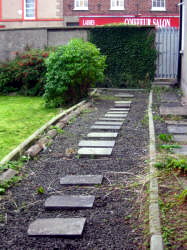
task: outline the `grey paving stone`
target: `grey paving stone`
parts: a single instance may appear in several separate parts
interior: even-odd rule
[[[108,112],[106,113],[108,114],[128,114],[129,111],[110,111]]]
[[[174,134],[173,136],[173,140],[177,142],[187,142],[187,135],[183,134]]]
[[[108,141],[96,140],[98,141],[90,140],[83,140],[79,142],[79,147],[114,147],[115,143],[115,141]]]
[[[123,118],[111,117],[113,118],[102,117],[104,118],[99,118],[100,121],[125,121],[125,119]]]
[[[45,208],[51,209],[64,208],[92,208],[95,198],[95,196],[89,195],[90,196],[76,195],[53,195],[47,199],[44,204]]]
[[[187,125],[187,120],[181,120],[177,121],[173,120],[165,120],[165,123],[169,125]]]
[[[123,122],[113,121],[99,121],[95,122],[95,125],[115,125],[120,126],[124,123]]]
[[[105,114],[105,117],[110,117],[108,118],[117,117],[122,118],[127,117],[127,114]]]
[[[86,220],[86,218],[47,218],[45,219],[38,219],[33,222],[29,225],[28,231],[28,235],[31,236],[81,236],[83,231]]]
[[[115,101],[115,104],[131,104],[133,102],[131,101]]]
[[[65,185],[92,185],[101,184],[103,179],[103,176],[101,175],[68,175],[66,176],[61,178],[60,180],[60,184]]]
[[[88,155],[99,156],[107,156],[111,155],[112,151],[112,148],[95,148],[97,147],[92,148],[86,147],[88,148],[84,147],[82,149],[81,147],[78,151],[78,154],[84,156]]]
[[[131,104],[129,103],[116,103],[115,105],[116,109],[117,107],[120,108],[126,108],[131,106]]]
[[[114,126],[110,125],[112,126],[108,125],[94,125],[90,127],[92,128],[90,129],[99,130],[118,130],[122,127],[120,126]]]
[[[121,94],[117,94],[115,95],[116,97],[127,98],[133,98],[135,96],[132,94],[125,93]]]
[[[172,151],[176,154],[183,155],[187,155],[187,145],[183,145],[179,148],[173,149]]]
[[[128,108],[110,108],[110,111],[130,111],[130,109]]]
[[[94,132],[96,133],[93,132],[91,133],[90,133],[86,136],[89,138],[116,138],[118,134],[119,133],[113,132]]]
[[[164,106],[160,106],[160,114],[163,115],[171,115],[182,116],[186,116],[187,114],[187,106],[183,105],[185,106],[166,106],[162,105]]]
[[[170,133],[179,134],[183,134],[187,133],[187,125],[168,125],[167,128],[168,128],[168,132]]]

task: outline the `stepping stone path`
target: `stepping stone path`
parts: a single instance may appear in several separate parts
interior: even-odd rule
[[[94,123],[97,125],[115,125],[120,126],[124,123],[123,122],[113,121],[108,120],[110,121],[98,121]]]
[[[73,195],[53,195],[46,200],[44,206],[49,209],[66,208],[92,208],[95,198],[95,196],[91,196]]]
[[[92,148],[84,147],[85,148],[81,148],[78,150],[78,154],[83,156],[88,155],[93,156],[91,155],[95,156],[93,155],[98,156],[107,156],[111,155],[112,152],[112,148],[95,148],[97,147]]]
[[[48,218],[46,219],[38,219],[31,223],[28,230],[28,235],[31,236],[78,236],[82,235],[83,230],[86,220],[86,218]]]
[[[66,176],[61,178],[60,180],[60,184],[63,185],[92,185],[101,184],[103,179],[103,176],[101,175],[68,175]]]
[[[96,138],[100,139],[105,138],[116,138],[118,135],[118,133],[114,132],[102,132],[104,133],[98,132],[99,133],[95,132],[97,133],[90,133],[86,136],[89,138]]]
[[[80,140],[79,145],[78,156],[111,156],[113,148],[115,144],[115,140],[102,140],[102,138],[108,138],[106,139],[115,138],[118,136],[118,132],[110,132],[112,130],[120,130],[121,127],[129,110],[130,104],[131,106],[131,101],[117,101],[114,103],[115,107],[119,106],[123,109],[111,108],[105,115],[95,122],[95,125],[91,126],[91,130],[105,130],[109,132],[92,132],[87,134],[87,140]],[[29,225],[28,232],[29,237],[30,236],[81,236],[86,222],[86,218],[46,218],[42,219],[37,219]],[[44,206],[47,209],[71,209],[92,208],[95,200],[95,196],[89,195],[53,195],[46,200]],[[59,183],[64,186],[67,185],[92,185],[101,184],[103,179],[103,175],[68,175],[61,178]],[[133,95],[127,94],[122,93],[114,96],[123,97],[133,97]],[[97,140],[89,140],[89,138],[94,138]]]
[[[91,129],[98,130],[118,130],[122,127],[121,126],[107,125],[95,125],[91,126]]]
[[[172,125],[172,121],[168,122],[170,123],[167,123],[168,132],[172,134],[173,136],[174,141],[183,143],[187,143],[187,121],[178,122],[174,121]],[[187,155],[187,145],[181,145],[180,148],[176,148],[172,150],[173,152],[173,153],[181,155]]]
[[[134,96],[134,95],[126,93],[122,94],[116,94],[115,97],[128,98],[133,98]]]
[[[95,141],[91,140],[93,141],[87,140],[83,140],[79,142],[79,147],[114,147],[115,143],[115,141]]]

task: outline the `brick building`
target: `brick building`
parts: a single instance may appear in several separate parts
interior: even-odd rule
[[[75,25],[79,25],[83,26],[90,25],[100,25],[110,23],[118,23],[120,22],[129,24],[152,25],[152,24],[161,27],[179,27],[179,11],[178,4],[179,0],[63,0],[63,6],[64,22],[66,26]]]
[[[63,26],[63,7],[62,0],[0,0],[0,28],[12,28],[33,27],[38,27]]]

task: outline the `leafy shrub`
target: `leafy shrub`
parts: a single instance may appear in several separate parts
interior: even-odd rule
[[[145,88],[150,87],[150,82],[154,77],[156,66],[155,62],[157,53],[154,44],[155,37],[155,33],[153,28],[119,25],[115,25],[113,26],[95,27],[90,30],[90,41],[95,44],[97,47],[101,49],[101,53],[107,56],[107,60],[106,61],[107,65],[106,72],[106,79],[103,86],[108,87],[117,87],[140,88]]]
[[[46,79],[45,92],[44,97],[47,105],[51,107],[75,102],[88,95],[88,91],[91,86],[96,82],[102,81],[104,79],[105,57],[101,55],[99,49],[96,48],[96,46],[88,42],[84,42],[83,40],[79,39],[73,39],[67,44],[69,45],[61,46],[53,53],[51,53],[49,57],[46,61],[47,68]]]
[[[46,70],[46,66],[44,62],[46,57],[49,55],[49,51],[35,50],[29,50],[31,51],[26,51],[22,53],[17,53],[16,58],[9,62],[4,63],[0,65],[0,92],[6,94],[12,92],[19,92],[19,94],[35,96],[36,95],[42,95],[44,91],[45,77]]]

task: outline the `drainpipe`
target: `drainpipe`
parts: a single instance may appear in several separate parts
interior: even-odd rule
[[[177,80],[179,87],[181,83],[181,76],[182,60],[182,56],[181,52],[182,46],[182,30],[183,26],[182,28],[183,12],[183,0],[180,0],[179,7],[180,5],[180,23],[179,38],[179,50],[178,65]]]

